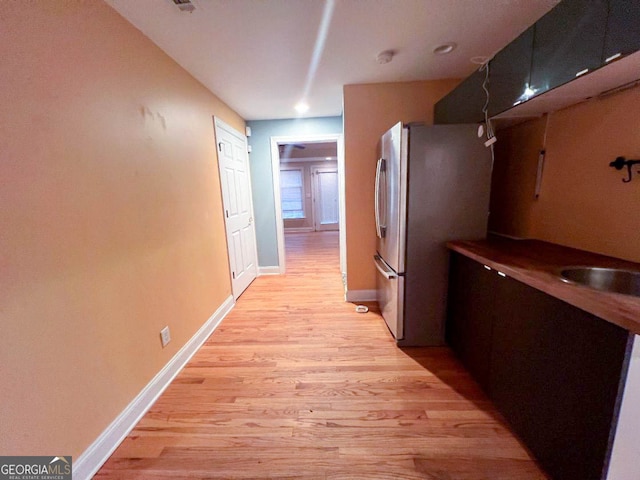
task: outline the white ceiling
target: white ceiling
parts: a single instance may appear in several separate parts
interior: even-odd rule
[[[307,91],[308,117],[341,115],[342,109],[342,86],[346,84],[389,82],[465,77],[478,67],[469,60],[476,56],[492,56],[554,6],[560,0],[191,0],[196,9],[191,13],[181,12],[172,0],[105,0],[184,68],[247,120],[300,117],[292,108]],[[433,47],[446,42],[456,42],[458,47],[446,56],[433,55]],[[390,49],[397,52],[391,63],[381,65],[376,62],[377,53]],[[317,41],[324,14],[327,20],[326,41]],[[316,45],[323,48],[317,48],[315,68],[311,67]]]

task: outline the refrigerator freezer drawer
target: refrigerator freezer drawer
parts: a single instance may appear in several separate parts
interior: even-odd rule
[[[377,301],[382,315],[389,329],[396,340],[402,340],[404,336],[403,299],[404,295],[404,277],[397,274],[394,270],[389,267],[379,255],[374,255],[374,261],[377,271],[376,279]]]

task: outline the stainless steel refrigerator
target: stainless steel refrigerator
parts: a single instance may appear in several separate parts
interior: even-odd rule
[[[490,149],[484,146],[483,139],[478,137],[476,125],[405,125],[398,123],[382,136],[379,143],[375,185],[375,207],[377,250],[374,260],[377,271],[377,298],[383,317],[399,346],[428,346],[444,344],[444,330],[448,276],[448,253],[445,242],[456,239],[477,239],[486,237],[492,162]]]

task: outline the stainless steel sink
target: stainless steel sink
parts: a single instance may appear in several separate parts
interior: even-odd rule
[[[640,297],[640,271],[632,271],[610,268],[588,267],[568,267],[560,271],[560,275],[564,281],[590,287],[598,290],[636,296]]]

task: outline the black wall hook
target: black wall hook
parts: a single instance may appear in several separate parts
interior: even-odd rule
[[[621,156],[615,159],[615,161],[609,163],[609,166],[614,168],[617,170],[622,170],[626,165],[628,174],[628,178],[621,180],[625,183],[629,183],[632,179],[632,165],[640,164],[640,160],[628,160]]]

